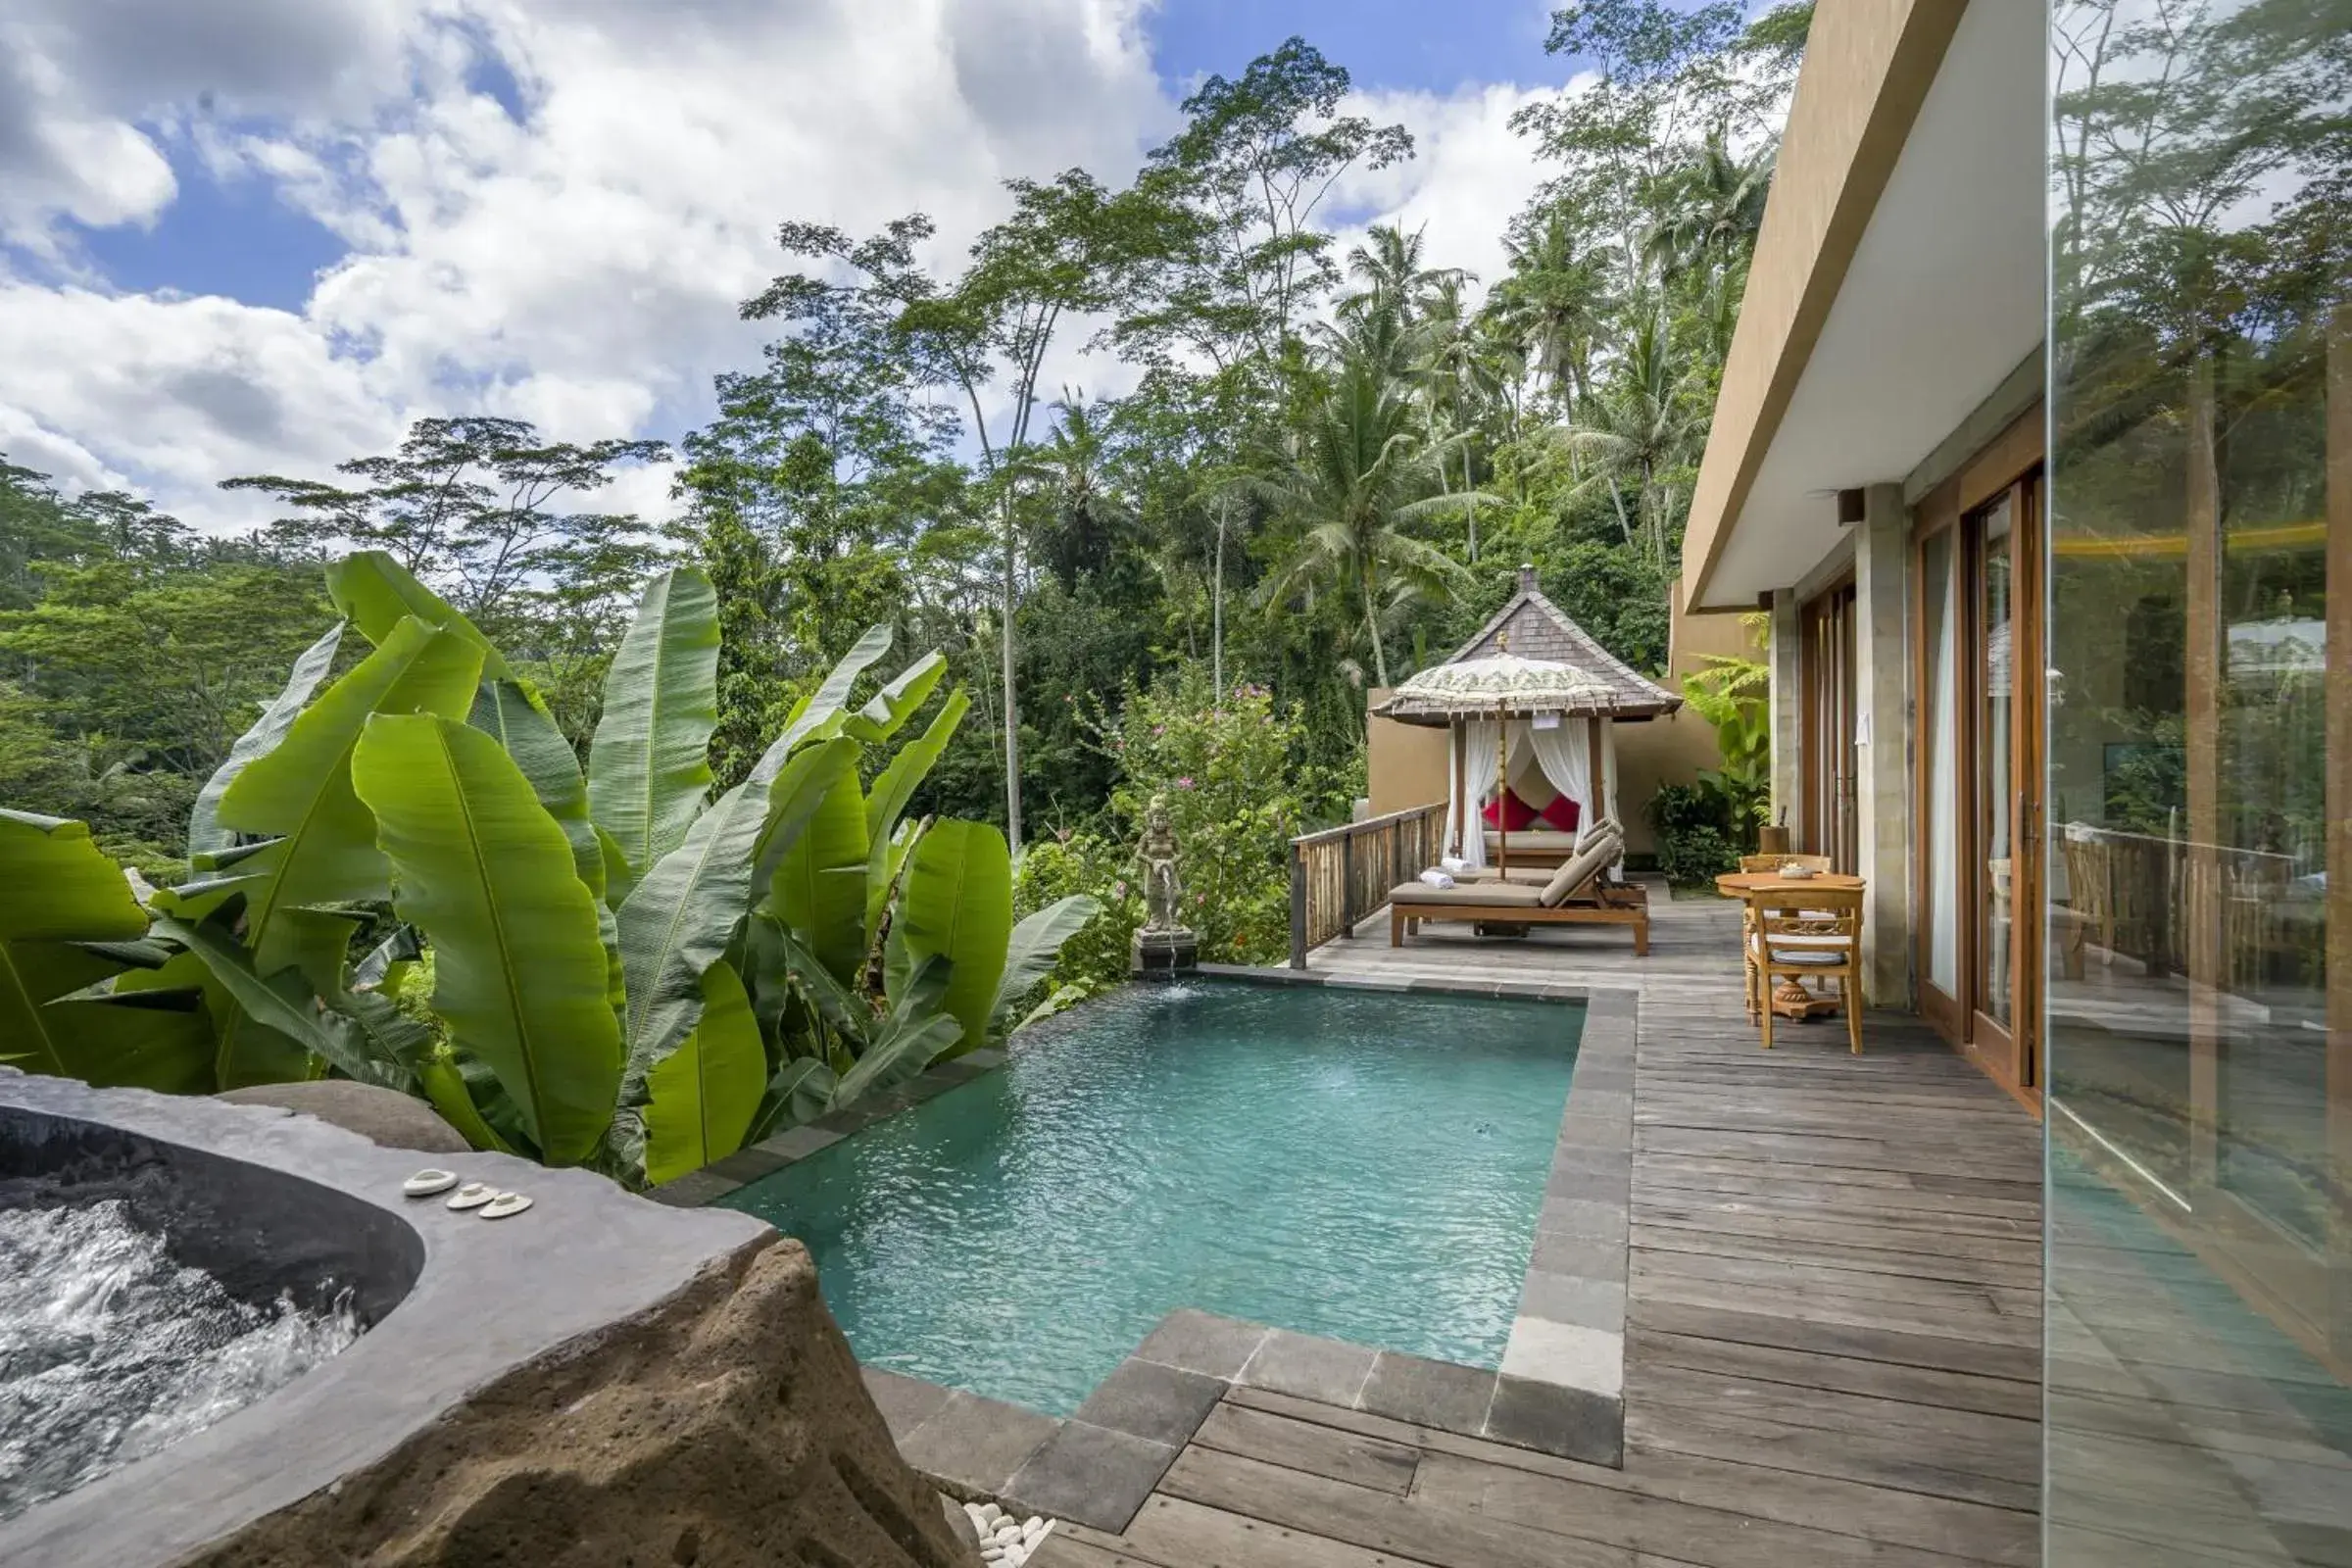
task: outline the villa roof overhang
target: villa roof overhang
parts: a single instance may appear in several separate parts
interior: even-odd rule
[[[2011,0],[1859,0],[1817,12],[1685,532],[1683,576],[1689,612],[1752,610],[1765,593],[1792,586],[1841,543],[1837,491],[1906,481],[2001,390],[2037,365],[2044,328],[2044,7]]]

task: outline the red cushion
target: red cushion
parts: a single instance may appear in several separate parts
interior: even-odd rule
[[[1564,796],[1558,796],[1542,809],[1541,818],[1547,825],[1562,832],[1574,833],[1578,828],[1581,811],[1578,803]]]
[[[1497,800],[1489,804],[1482,814],[1488,826],[1504,828],[1510,831],[1523,831],[1540,818],[1537,810],[1516,795],[1515,791],[1506,790]]]

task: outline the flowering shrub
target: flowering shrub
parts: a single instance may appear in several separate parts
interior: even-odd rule
[[[1146,918],[1140,866],[1134,858],[1152,796],[1164,797],[1178,849],[1184,922],[1199,935],[1203,960],[1251,963],[1281,962],[1289,943],[1289,840],[1319,816],[1339,814],[1330,784],[1297,760],[1303,749],[1303,716],[1296,708],[1278,709],[1266,687],[1242,683],[1219,706],[1200,670],[1170,685],[1129,694],[1116,716],[1097,706],[1083,722],[1117,769],[1106,819],[1099,829],[1078,829],[1031,844],[1016,881],[1016,906],[1026,911],[1072,892],[1091,892],[1103,904],[1103,915],[1063,951],[1057,983],[1108,983],[1126,974],[1131,937]]]

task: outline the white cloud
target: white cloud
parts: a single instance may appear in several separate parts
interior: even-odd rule
[[[711,374],[751,363],[766,329],[736,320],[735,306],[785,264],[772,235],[784,217],[826,220],[858,234],[915,209],[937,219],[943,268],[1006,207],[1001,181],[1080,165],[1121,180],[1176,122],[1139,32],[1144,0],[226,0],[205,7],[206,36],[190,40],[179,0],[23,0],[24,19],[0,27],[20,74],[45,80],[15,138],[0,108],[0,233],[24,247],[62,215],[90,224],[149,220],[172,199],[171,147],[219,173],[257,179],[326,224],[351,247],[296,314],[225,301],[116,294],[70,270],[0,277],[0,450],[78,483],[132,483],[202,526],[242,527],[258,518],[212,481],[244,470],[324,473],[341,457],[387,448],[414,416],[478,410],[531,417],[559,438],[675,434],[708,415]],[[1366,112],[1405,120],[1422,141],[1416,162],[1350,182],[1348,205],[1427,220],[1437,260],[1496,274],[1501,227],[1538,175],[1504,122],[1527,93],[1496,86],[1454,95],[1370,94]],[[1073,326],[1050,362],[1043,390],[1123,391],[1125,368],[1080,354]],[[492,59],[512,78],[527,112],[518,123],[480,83]],[[646,474],[609,499],[658,510],[665,480]]]
[[[1369,221],[1397,222],[1406,229],[1425,228],[1427,267],[1467,269],[1480,279],[1474,298],[1508,272],[1505,229],[1546,177],[1528,141],[1510,129],[1511,117],[1528,104],[1558,95],[1559,90],[1499,83],[1466,87],[1446,97],[1418,91],[1355,93],[1347,108],[1382,123],[1401,122],[1416,137],[1416,158],[1406,163],[1352,172],[1334,193],[1349,210],[1380,215],[1341,234],[1342,251],[1358,243]]]

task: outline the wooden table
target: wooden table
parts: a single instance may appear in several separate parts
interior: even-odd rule
[[[1862,890],[1867,886],[1864,879],[1848,873],[1817,872],[1799,878],[1777,872],[1732,872],[1717,876],[1715,883],[1719,894],[1743,900],[1752,911],[1766,896],[1801,895],[1806,890],[1833,889]],[[1838,1003],[1813,994],[1795,976],[1784,975],[1769,1002],[1776,1015],[1802,1020],[1836,1013]],[[1743,965],[1751,960],[1744,949],[1753,929],[1753,921],[1742,923]]]

